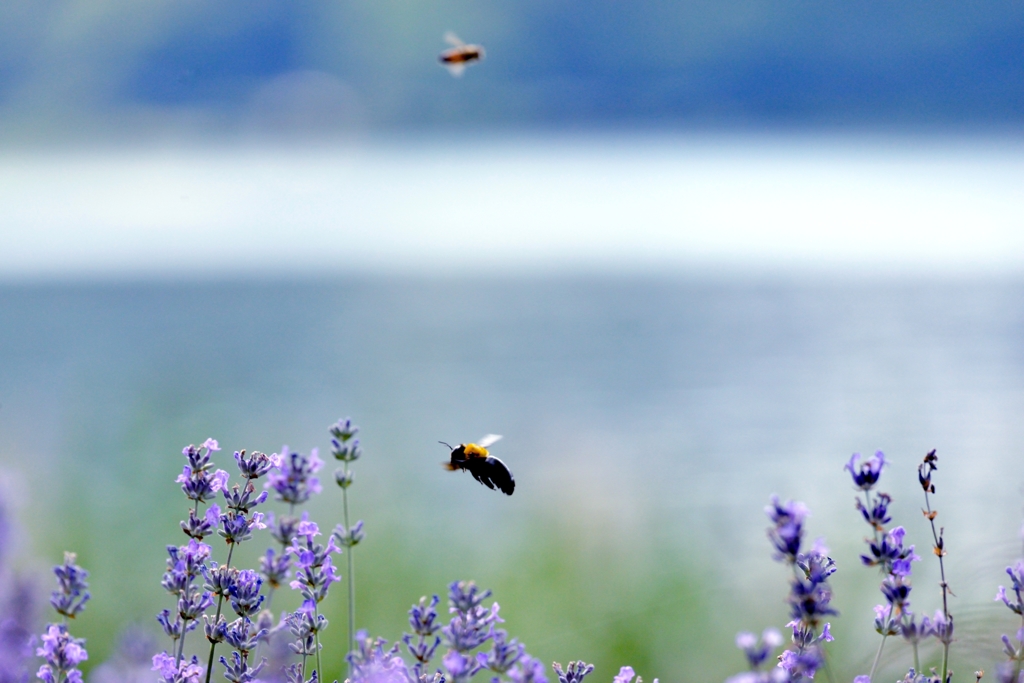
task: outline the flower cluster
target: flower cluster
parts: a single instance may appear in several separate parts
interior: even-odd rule
[[[777,496],[772,496],[770,505],[764,509],[772,524],[767,533],[776,551],[775,559],[791,566],[793,573],[787,602],[790,606],[791,621],[786,624],[792,631],[792,648],[781,653],[779,666],[784,670],[789,680],[796,681],[813,678],[816,671],[824,662],[821,643],[833,640],[828,622],[822,624],[823,617],[838,614],[830,605],[832,593],[827,580],[836,570],[835,562],[828,556],[828,550],[821,541],[816,542],[806,554],[802,552],[805,520],[810,515],[804,503],[790,501],[782,504]]]
[[[82,662],[88,659],[88,654],[84,646],[85,640],[71,636],[66,621],[78,615],[84,608],[85,604],[89,598],[87,579],[88,573],[76,564],[76,557],[74,553],[65,552],[63,564],[54,567],[54,573],[57,577],[58,589],[51,595],[51,604],[65,619],[65,623],[47,625],[45,632],[41,636],[41,646],[37,648],[36,655],[43,658],[46,662],[38,669],[37,678],[46,683],[82,683],[82,673],[77,667]]]
[[[54,567],[53,571],[57,578],[58,589],[51,594],[50,603],[58,613],[67,618],[72,619],[83,610],[90,597],[86,580],[89,573],[76,565],[76,554],[65,551],[63,564]]]
[[[1007,593],[1007,589],[1000,584],[994,600],[1003,602],[1010,610],[1021,617],[1021,626],[1016,632],[1014,642],[1006,634],[1002,634],[1003,650],[1009,660],[1002,663],[996,669],[997,679],[1000,683],[1024,683],[1024,673],[1021,668],[1024,663],[1024,598],[1021,593],[1024,589],[1024,560],[1018,560],[1014,565],[1006,568],[1006,572],[1010,579],[1012,598]]]
[[[263,665],[249,666],[249,654],[268,632],[252,622],[265,598],[261,593],[263,578],[253,570],[241,570],[231,565],[231,559],[237,545],[252,538],[254,531],[266,528],[263,513],[254,510],[268,499],[267,491],[257,492],[254,482],[281,465],[281,457],[258,452],[235,451],[234,458],[242,483],[229,486],[229,475],[223,470],[214,470],[212,454],[220,450],[217,440],[207,439],[200,447],[190,445],[182,450],[187,462],[177,480],[190,504],[187,518],[179,524],[189,540],[185,546],[168,546],[167,566],[161,584],[175,600],[175,610],[166,609],[156,616],[164,632],[171,640],[171,648],[152,657],[153,668],[165,683],[197,683],[201,679],[210,682],[217,644],[226,642],[233,650],[229,658],[220,657],[225,677],[234,683],[247,683],[255,679]],[[210,649],[205,668],[196,656],[187,659],[184,654],[186,635],[198,627],[201,620]],[[211,559],[213,550],[203,539],[215,534],[226,542],[227,558],[222,565]],[[229,623],[223,613],[225,600],[235,612],[237,619]],[[218,493],[224,506],[210,503]],[[214,615],[206,613],[216,605]],[[203,504],[209,504],[205,511],[200,510]]]
[[[888,636],[901,635],[914,646],[916,667],[918,643],[932,633],[932,623],[925,617],[919,625],[910,607],[912,562],[921,560],[914,552],[914,545],[904,546],[905,528],[898,526],[887,530],[886,525],[892,520],[887,509],[893,500],[889,494],[875,491],[884,466],[888,464],[883,451],[877,451],[873,457],[862,462],[860,453],[854,453],[844,468],[849,471],[854,487],[864,495],[864,500],[855,497],[855,505],[872,532],[872,536],[864,540],[869,550],[860,557],[865,566],[878,568],[884,579],[879,587],[886,603],[874,606],[876,632],[883,636],[869,680],[873,677],[885,640]]]
[[[318,478],[313,475],[320,470],[324,462],[319,458],[317,449],[313,449],[308,457],[297,452],[292,452],[285,444],[279,457],[279,464],[275,471],[269,471],[267,486],[275,491],[277,501],[288,503],[290,506],[300,505],[307,502],[312,495],[320,493],[322,489]]]

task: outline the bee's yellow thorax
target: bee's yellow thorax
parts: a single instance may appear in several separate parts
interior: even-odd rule
[[[488,457],[488,450],[476,444],[471,443],[465,445],[464,452],[467,457]]]

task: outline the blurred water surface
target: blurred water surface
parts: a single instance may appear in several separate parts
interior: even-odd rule
[[[95,599],[81,625],[99,663],[127,621],[150,624],[165,600],[159,585],[165,544],[181,542],[177,523],[186,508],[173,479],[181,470],[181,447],[214,436],[225,448],[219,465],[228,469],[231,450],[327,447],[327,425],[346,414],[361,425],[365,458],[356,464],[355,514],[367,521],[368,540],[357,549],[360,623],[392,640],[400,634],[409,603],[459,577],[494,588],[509,629],[544,660],[597,660],[602,680],[630,662],[649,680],[715,680],[742,668],[731,634],[785,623],[785,570],[770,561],[762,508],[771,493],[802,499],[812,508],[811,534],[827,536],[837,561],[837,667],[858,674],[873,654],[870,608],[878,577],[857,565],[862,529],[842,465],[852,452],[883,448],[895,463],[885,473],[896,516],[920,550],[928,546],[914,469],[927,449],[939,448],[938,504],[947,535],[962,643],[976,649],[953,663],[961,669],[992,665],[1007,612],[990,603],[1004,563],[1018,553],[1024,389],[1024,282],[1014,279],[929,279],[682,275],[677,277],[373,278],[259,281],[240,282],[7,285],[0,287],[0,452],[5,488],[24,530],[20,546],[23,567],[41,567],[73,548],[94,574]],[[449,443],[472,440],[490,431],[506,435],[494,450],[516,473],[517,493],[510,499],[439,467]],[[932,612],[939,604],[930,557],[919,567],[917,609]],[[331,484],[311,509],[323,528],[340,520],[340,494]],[[342,590],[329,606],[335,638],[344,635]],[[889,667],[906,666],[899,647],[891,648]]]

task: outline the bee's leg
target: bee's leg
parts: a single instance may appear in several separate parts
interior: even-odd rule
[[[484,485],[493,490],[494,486],[490,480],[486,475],[474,468],[470,470],[473,477],[479,482]]]

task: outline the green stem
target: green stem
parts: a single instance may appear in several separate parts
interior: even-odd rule
[[[869,680],[873,681],[874,676],[882,654],[883,648],[887,635],[883,635],[872,666],[869,676]]]
[[[825,671],[827,677],[830,683],[835,683],[835,679],[829,662],[827,656],[825,649],[823,645],[819,648],[821,653]]]
[[[915,640],[913,644],[914,667],[916,672],[920,673],[919,654],[918,642]]]
[[[322,675],[319,638],[318,604],[314,603],[314,622],[317,626],[317,628],[314,632],[316,652],[316,664],[317,680],[320,681]]]
[[[348,609],[348,647],[347,654],[351,654],[354,649],[355,600],[353,552],[354,546],[350,544],[347,548],[347,557]],[[349,510],[346,486],[343,490],[343,507],[344,525],[351,539],[351,531],[349,519]],[[348,662],[348,677],[352,679],[352,664]],[[345,474],[347,480],[348,470],[348,461],[345,461]]]
[[[205,683],[209,683],[211,677],[214,659],[216,645],[216,641],[211,641],[211,646],[209,655],[205,679]],[[217,609],[214,624],[219,623],[219,619],[221,615],[223,600],[224,596],[221,593],[218,597]],[[233,549],[235,544],[229,542],[229,550],[226,565],[230,570]]]

